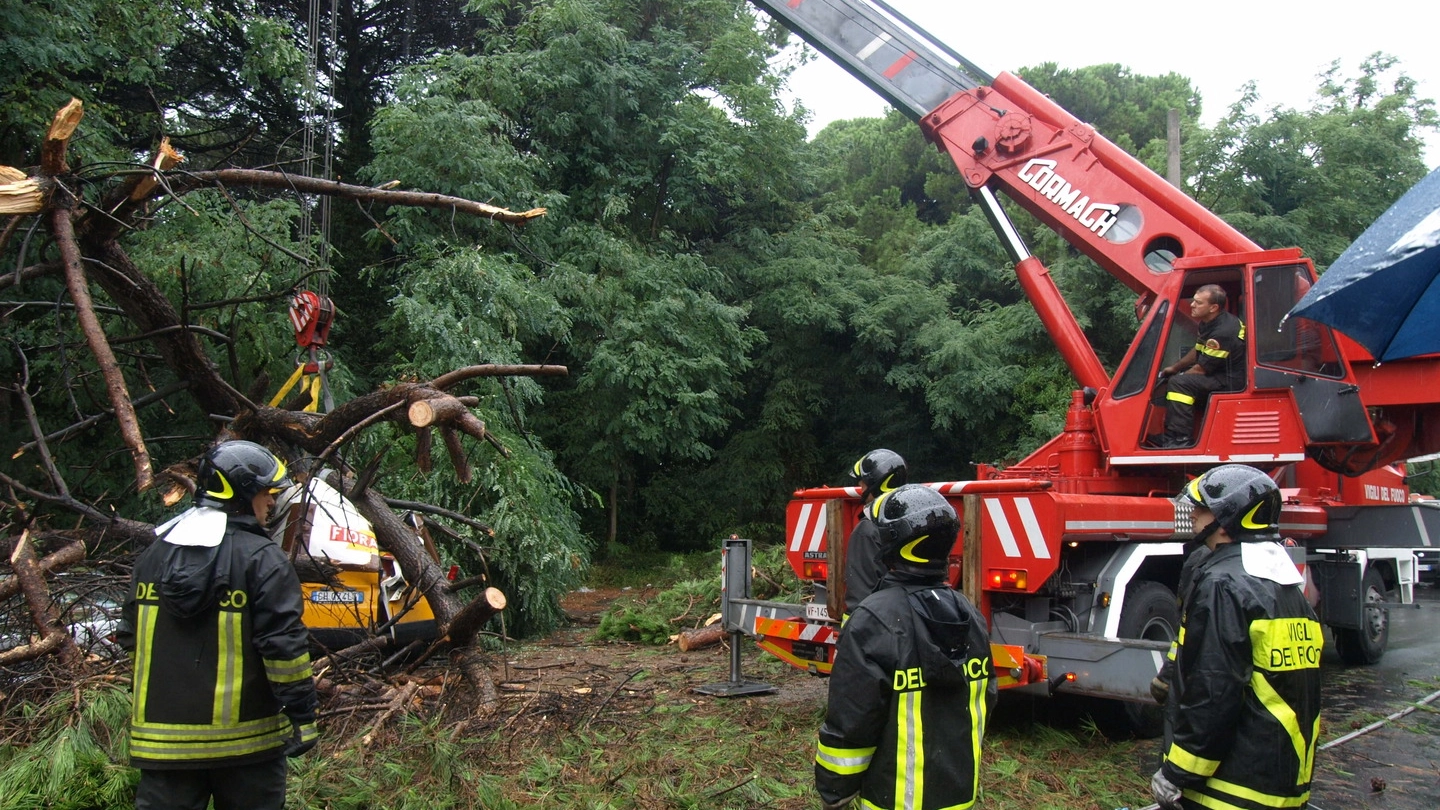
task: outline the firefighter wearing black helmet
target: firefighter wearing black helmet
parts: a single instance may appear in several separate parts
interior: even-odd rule
[[[299,580],[285,555],[262,529],[279,491],[292,485],[283,463],[262,445],[235,440],[212,448],[200,465],[194,507],[155,530],[158,539],[137,558],[117,637],[134,658],[130,744],[131,763],[141,770],[136,808],[205,808],[213,797],[216,808],[284,808],[287,756],[298,756],[316,743],[315,696]]]
[[[1212,550],[1198,565],[1182,617],[1173,683],[1166,704],[1166,729],[1163,763],[1152,779],[1153,797],[1166,810],[1205,808],[1302,808],[1308,801],[1319,732],[1321,627],[1301,589],[1302,578],[1278,541],[1282,498],[1272,478],[1249,466],[1232,464],[1215,468],[1189,483],[1177,499],[1177,525],[1193,509],[1193,533]]]
[[[977,796],[981,746],[987,715],[997,696],[985,620],[974,606],[944,583],[947,561],[959,529],[956,513],[942,495],[923,485],[909,485],[881,495],[869,508],[888,570],[876,590],[859,605],[843,628],[830,680],[827,714],[819,733],[815,772],[817,788],[825,809],[843,808],[858,797],[866,808],[921,810],[971,807]]]
[[[898,454],[887,449],[877,449],[871,451],[856,462],[850,472],[859,485],[862,505],[861,516],[847,540],[844,572],[845,590],[844,612],[846,617],[874,590],[886,570],[881,558],[878,535],[866,509],[879,495],[898,489],[906,483],[907,469],[904,459]]]

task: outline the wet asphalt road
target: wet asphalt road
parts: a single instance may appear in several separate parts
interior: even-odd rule
[[[1361,808],[1384,808],[1388,810],[1435,810],[1440,807],[1440,697],[1433,702],[1363,735],[1317,753],[1311,807],[1315,810],[1357,810]],[[1411,706],[1440,690],[1440,587],[1423,585],[1415,587],[1419,609],[1392,609],[1388,648],[1380,663],[1369,667],[1347,667],[1338,660],[1328,637],[1323,665],[1322,718],[1322,745]]]

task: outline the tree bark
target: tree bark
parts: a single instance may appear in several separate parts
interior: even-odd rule
[[[681,651],[686,652],[718,643],[727,635],[722,621],[714,624],[700,628],[683,630],[678,634],[677,645]]]
[[[61,253],[68,289],[83,333],[101,371],[123,440],[130,450],[136,474],[137,489],[143,493],[153,482],[153,468],[122,372],[95,312],[73,227],[69,207],[61,207],[50,211],[51,230]]]
[[[69,544],[39,560],[37,564],[42,576],[58,569],[63,569],[85,560],[86,550],[83,542],[77,541]],[[0,601],[3,601],[21,592],[21,581],[19,575],[0,580]]]
[[[78,666],[81,660],[81,654],[73,639],[65,629],[59,626],[59,616],[52,603],[41,566],[36,558],[29,532],[24,531],[9,559],[20,589],[24,593],[34,625],[40,632],[42,640],[38,646],[49,648],[58,647],[62,663],[71,667]],[[54,640],[58,633],[62,638]]]

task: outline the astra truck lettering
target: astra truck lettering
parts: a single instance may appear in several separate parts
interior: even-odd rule
[[[1055,171],[1056,161],[1036,158],[1027,162],[1018,173],[1019,178],[1090,231],[1103,238],[1115,223],[1120,209],[1118,205],[1092,202],[1090,197],[1071,185],[1069,181]]]

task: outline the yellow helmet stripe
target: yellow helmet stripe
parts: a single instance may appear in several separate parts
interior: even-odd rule
[[[903,546],[899,553],[901,558],[918,563],[926,563],[930,561],[924,558],[920,558],[912,553],[914,548],[920,543],[929,538],[928,535],[924,535]]]
[[[1256,523],[1253,519],[1261,507],[1265,505],[1265,501],[1262,500],[1256,504],[1246,515],[1242,517],[1240,524],[1243,528],[1255,530],[1268,528],[1272,525],[1268,522],[1262,523]]]
[[[287,470],[285,464],[277,456],[276,458],[277,468],[274,474],[270,479],[270,483],[277,482],[285,478]]]
[[[1188,484],[1188,492],[1192,499],[1201,504],[1206,502],[1204,497],[1199,488],[1199,484],[1201,479],[1197,477]]]
[[[216,491],[206,490],[205,494],[213,496],[220,500],[228,500],[234,497],[234,491],[230,483],[223,473],[218,470],[214,471],[222,486],[220,491]]]
[[[891,485],[894,476],[892,474],[888,476],[881,482],[879,487],[881,492],[888,492],[897,489],[897,487]]]

